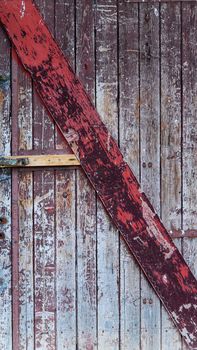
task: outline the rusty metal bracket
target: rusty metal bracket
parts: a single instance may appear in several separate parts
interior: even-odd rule
[[[19,167],[27,166],[29,163],[29,162],[28,158],[20,157],[21,158],[9,157],[2,157],[1,155],[0,160],[0,168],[4,168]]]
[[[7,223],[7,219],[4,217],[0,217],[0,224],[4,224],[3,225]]]

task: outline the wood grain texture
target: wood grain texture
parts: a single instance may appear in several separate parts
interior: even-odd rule
[[[57,241],[56,246],[56,298],[57,312],[56,347],[61,350],[66,349],[75,350],[77,346],[77,266],[76,262],[78,254],[77,245],[77,235],[76,226],[77,222],[76,213],[76,174],[74,170],[62,170],[56,172],[56,237]],[[59,44],[62,47],[63,51],[68,57],[73,67],[75,67],[75,3],[71,0],[58,0],[55,4],[55,34]],[[56,129],[56,134],[55,139],[56,149],[62,149],[66,154],[70,149]]]
[[[110,104],[105,107],[107,114],[100,117],[108,119],[108,111],[115,110],[115,123],[111,122],[112,117],[110,112],[109,128],[118,139],[121,150],[139,180],[141,169],[146,186],[150,179],[150,188],[154,188],[154,180],[148,173],[156,170],[161,180],[157,179],[157,190],[161,188],[160,199],[160,214],[176,245],[181,248],[194,274],[196,274],[196,153],[195,118],[196,62],[196,6],[195,2],[153,1],[141,5],[129,0],[107,5],[89,1],[57,0],[53,2],[40,1],[38,5],[52,30],[59,45],[64,52],[94,101],[94,86],[98,78],[102,96],[101,101],[105,100],[101,85],[106,81],[113,83],[110,88],[105,84],[104,89],[111,91]],[[1,273],[8,283],[2,291],[0,301],[3,311],[0,317],[0,344],[3,349],[39,349],[39,338],[44,348],[58,349],[98,349],[97,334],[102,350],[114,349],[110,338],[106,340],[106,349],[103,344],[106,339],[99,334],[98,321],[101,330],[107,330],[105,312],[98,314],[97,274],[104,285],[101,289],[106,291],[108,267],[115,259],[109,255],[111,251],[104,243],[104,265],[102,267],[102,255],[97,265],[97,237],[97,206],[95,193],[81,170],[57,168],[34,173],[28,169],[13,170],[12,193],[12,248],[13,282],[12,297],[9,292],[9,268]],[[152,340],[160,338],[162,350],[187,350],[188,349],[162,307],[159,328],[160,336],[154,334],[154,321],[158,311],[153,308],[146,282],[141,292],[139,269],[121,239],[117,254],[120,264],[116,271],[120,278],[120,284],[113,299],[117,301],[119,312],[114,313],[111,338],[115,339],[119,328],[119,344],[114,346],[119,350],[140,350],[150,348]],[[47,141],[50,148],[46,148],[42,141],[43,135],[48,137],[45,121],[48,117],[41,103],[37,108],[35,90],[31,91],[31,80],[24,70],[12,49],[12,115],[10,120],[9,105],[9,81],[1,80],[2,103],[1,120],[1,153],[10,154],[10,121],[12,125],[12,153],[23,155],[64,155],[72,152],[61,134],[52,125],[51,140]],[[146,100],[153,97],[161,100],[160,126],[153,136],[158,149],[152,146],[145,149],[145,156],[156,159],[156,169],[151,170],[151,164],[146,164],[140,141],[142,135],[149,135],[148,122],[156,117],[151,111],[157,103],[147,106]],[[40,233],[35,230],[37,242],[47,237],[47,222],[57,240],[52,249],[54,271],[50,275],[46,267],[47,253],[43,259],[43,242],[34,250],[33,242],[34,224],[45,222]],[[10,213],[11,185],[9,171],[3,170],[0,176],[2,212]],[[40,280],[45,281],[45,287],[40,289],[42,298],[46,297],[40,315],[40,329],[34,327],[34,306],[38,307],[39,282],[32,282],[35,266]],[[3,30],[0,34],[1,47],[0,76],[10,70],[9,53],[10,48]],[[160,10],[157,26],[151,24],[140,27],[148,18],[141,15],[147,11],[147,5],[157,14],[154,8]],[[102,31],[113,20],[113,34],[102,33],[97,36],[97,17]],[[9,250],[4,250],[5,242],[0,241],[1,259],[10,261]],[[151,51],[157,51],[159,40],[159,52],[155,59],[150,57],[150,72],[143,56],[150,56]],[[144,50],[143,44],[151,38],[158,38],[153,48]],[[33,204],[34,197],[43,193],[49,198],[40,204]],[[10,222],[0,226],[11,238]],[[140,84],[145,95],[144,85],[150,98],[140,99]],[[106,297],[102,296],[101,306],[111,310]],[[11,326],[11,296],[13,300],[13,323]],[[114,4],[117,8],[117,20],[114,24]],[[156,28],[155,32],[147,35],[148,27]],[[110,296],[114,292],[110,286],[106,294]],[[110,63],[116,56],[118,61],[110,67]],[[101,41],[105,50],[98,51]],[[154,195],[158,204],[159,192]],[[148,109],[148,116],[143,110],[144,106]],[[149,329],[150,339],[144,329]],[[149,144],[148,136],[143,143]],[[119,103],[116,108],[116,93]],[[34,301],[34,287],[37,295]],[[35,120],[31,117],[35,110]],[[51,244],[47,238],[47,248]],[[32,96],[35,104],[32,109]],[[110,277],[114,286],[116,281]],[[24,5],[20,8],[23,14]],[[6,239],[6,247],[10,244]],[[51,311],[46,311],[50,305]],[[141,168],[139,172],[140,156]],[[157,89],[159,84],[159,97]]]
[[[35,321],[35,347],[50,350],[54,349],[56,345],[56,278],[56,243],[55,220],[55,178],[53,170],[34,171],[34,269]],[[33,148],[37,150],[51,149],[55,149],[55,130],[54,125],[49,118],[46,110],[43,106],[37,93],[34,88],[33,99],[33,116],[34,120],[33,141]],[[50,30],[54,33],[54,0],[44,1],[37,0],[35,3],[39,8]]]
[[[75,69],[75,58],[76,54],[75,49],[76,44],[75,40],[76,32],[76,18],[75,20],[76,12],[76,2],[71,0],[55,0],[55,6],[54,10],[55,22],[54,34],[58,44],[66,55],[67,56],[72,67]],[[65,141],[62,135],[58,131],[55,125],[55,144],[56,150],[64,150],[64,153],[71,153],[72,151],[68,144]]]
[[[149,4],[154,3],[152,4],[156,3],[158,4],[161,3],[170,3],[177,2],[177,0],[125,0],[126,3],[151,3]],[[197,1],[195,0],[180,0],[179,3],[184,2],[184,3],[191,2],[191,3]]]
[[[54,180],[53,171],[35,171],[34,174],[34,254],[34,279],[35,317],[35,348],[53,349],[55,348],[56,338],[56,314],[55,291],[55,275],[56,271],[55,262],[55,240],[54,205]]]
[[[139,163],[140,153],[139,140],[140,134],[139,121],[140,123],[139,114],[139,39],[138,4],[126,3],[122,0],[119,5],[119,13],[118,17],[119,21],[119,122],[120,148],[129,164],[132,164],[133,170],[139,180]],[[121,273],[120,278],[120,313],[121,321],[120,328],[121,344],[120,348],[126,350],[140,350],[140,272],[139,267],[130,255],[125,243],[121,239],[120,254]]]
[[[197,173],[197,143],[196,120],[197,107],[196,98],[197,85],[196,62],[196,58],[197,40],[196,36],[197,18],[197,8],[195,3],[182,3],[182,66],[183,88],[182,115],[182,168],[183,214],[183,229],[188,229],[188,227],[197,227],[197,193],[196,189]],[[197,243],[196,239],[189,239],[185,238],[183,241],[183,252],[184,256],[195,276],[197,277]],[[183,343],[183,349],[185,350],[188,348]],[[190,19],[189,26],[186,18]]]
[[[77,262],[77,299],[78,321],[78,348],[86,350],[97,350],[97,249],[97,218],[96,193],[91,187],[81,168],[77,173],[77,249],[78,253]],[[94,5],[92,1],[88,0],[86,1],[76,1],[76,72],[94,101],[95,101],[95,37],[94,30],[95,26],[94,19]]]
[[[140,145],[141,167],[141,174],[140,178],[142,189],[151,200],[158,215],[160,212],[160,127],[160,103],[159,50],[159,8],[158,4],[146,4],[140,6],[139,21],[140,19]],[[160,302],[145,278],[141,274],[141,348],[144,350],[161,349],[160,340],[161,340],[160,313]]]
[[[168,3],[166,4],[161,4],[161,81],[161,218],[169,231],[174,230],[181,227],[181,222],[182,202],[181,198],[182,194],[181,171],[181,107],[181,8],[180,3]],[[164,309],[162,309],[162,321],[161,325],[162,335],[162,350],[174,349],[181,350],[181,338]],[[181,252],[181,240],[174,240],[174,241]]]
[[[27,349],[29,350],[34,349],[34,279],[33,272],[34,274],[33,265],[33,199],[32,201],[33,193],[33,181],[31,172],[24,171],[19,173],[18,179],[19,183],[18,189],[19,195],[19,250],[18,254],[19,260],[19,308],[19,349]]]
[[[0,318],[0,348],[3,350],[12,350],[12,306],[11,283],[11,175],[9,170],[0,170],[0,199],[1,217],[6,218],[7,224],[0,224],[0,230],[5,237],[4,239],[0,241],[0,263],[1,267],[0,274],[0,311],[1,309]],[[10,124],[10,103],[11,99],[10,82],[10,43],[4,32],[0,28],[0,126],[1,124],[0,133],[0,153],[6,155],[10,154],[11,131]]]
[[[97,243],[98,289],[98,350],[106,349],[115,350],[119,349],[119,256],[119,236],[117,231],[110,221],[99,200],[97,203]],[[113,136],[118,140],[118,112],[117,99],[118,95],[117,76],[117,5],[115,0],[106,1],[100,0],[96,4],[96,106],[98,111],[102,117]]]
[[[49,119],[49,115],[45,108],[40,100],[40,98],[37,93],[34,86],[33,101],[33,114],[34,120],[33,137],[34,149],[38,149],[42,148],[43,150],[48,149],[53,149],[55,144],[55,130],[54,123]],[[54,34],[54,25],[55,27],[54,18],[54,0],[36,0],[35,3],[38,7],[41,13],[47,24],[50,31]]]
[[[32,167],[66,167],[79,166],[80,164],[76,157],[72,154],[64,154],[56,155],[52,154],[52,155],[48,154],[50,155],[29,155],[24,157],[18,156],[9,156],[1,157],[0,160],[0,168],[19,167],[23,167],[27,168]],[[12,161],[17,161],[13,163]],[[18,159],[18,164],[17,162]]]
[[[136,257],[152,285],[175,321],[186,341],[195,349],[196,345],[195,325],[196,319],[195,305],[196,301],[196,281],[163,226],[144,193],[139,189],[139,185],[128,165],[124,162],[121,154],[116,144],[102,123],[78,80],[74,76],[70,67],[64,58],[44,25],[38,13],[30,1],[25,1],[25,9],[20,7],[21,3],[8,3],[4,1],[1,7],[1,18],[14,42],[26,68],[31,71],[38,90],[41,96],[73,150],[79,158],[82,166],[90,180],[97,190],[101,199],[117,227],[121,232],[130,249]],[[141,156],[148,155],[158,160],[157,144],[159,139],[157,133],[158,126],[157,107],[153,105],[159,96],[148,96],[144,89],[145,103],[143,112],[153,110],[153,130],[145,120],[147,139],[143,139],[148,148],[148,152],[141,146]],[[144,53],[146,64],[141,66],[145,68],[143,74],[151,76],[152,70],[148,71],[148,61],[156,57],[157,49],[145,42]],[[147,188],[152,191],[151,185],[158,168],[158,163],[152,163],[153,167],[151,171],[151,162],[147,162],[152,176],[150,185],[146,179],[146,170],[142,171]],[[158,7],[152,6],[152,19],[157,26]],[[148,40],[157,43],[157,32],[153,34],[148,30]],[[150,135],[154,138],[155,143],[149,144]],[[112,24],[114,16],[109,16],[109,23]],[[146,81],[141,79],[142,86],[146,86]],[[18,20],[12,21],[13,16],[18,16]],[[31,23],[27,19],[31,11]],[[142,20],[148,22],[149,15]],[[151,92],[157,89],[157,82]],[[105,13],[113,9],[113,4]],[[150,92],[150,86],[147,86],[147,91]],[[30,32],[30,23],[33,28]],[[148,29],[148,24],[143,29]],[[36,31],[36,36],[31,34]],[[157,329],[158,325],[153,321]],[[171,293],[167,292],[170,287]],[[40,43],[40,32],[42,38]]]
[[[33,268],[33,234],[32,230],[33,224],[33,208],[32,193],[33,181],[31,172],[26,172],[19,174],[18,170],[14,170],[13,175],[13,206],[16,206],[16,219],[18,222],[14,230],[15,239],[19,242],[13,246],[15,256],[18,261],[12,263],[17,264],[18,268],[16,276],[16,282],[18,293],[13,295],[13,304],[17,308],[13,318],[14,332],[14,336],[18,338],[16,344],[14,340],[14,349],[33,349],[34,343],[34,311]],[[12,140],[12,154],[20,154],[20,150],[28,150],[32,148],[32,79],[27,75],[18,59],[14,53],[12,53],[13,66],[12,73],[12,84],[13,104],[12,114],[14,121],[12,124],[12,135],[16,135]]]
[[[75,201],[75,179],[73,171],[61,171],[57,170],[56,173],[56,308],[57,306],[56,319],[57,323],[56,330],[56,345],[57,349],[76,349],[77,330],[76,317],[76,242]]]
[[[12,319],[13,337],[12,342],[14,349],[18,350],[19,348],[20,337],[19,330],[20,317],[19,314],[19,210],[18,201],[19,197],[18,188],[18,170],[12,170],[12,186],[11,191],[12,213],[12,263]],[[12,106],[11,110],[12,116],[11,130],[12,134],[11,143],[12,154],[17,154],[18,150],[18,134],[17,130],[18,128],[18,93],[14,93],[18,90],[18,59],[13,47],[11,52],[12,60]]]
[[[197,223],[196,209],[197,201],[196,188],[195,184],[197,176],[196,141],[196,113],[197,109],[196,98],[195,98],[197,86],[196,79],[196,67],[195,58],[197,43],[195,34],[195,30],[197,23],[197,7],[193,4],[184,4],[182,12],[183,24],[183,55],[182,59],[183,79],[183,215],[184,229],[188,229],[188,227],[196,227]],[[192,240],[185,240],[183,244],[184,255],[185,255],[195,275],[196,275],[196,253],[195,255],[196,245],[195,240],[191,239]],[[187,25],[186,20],[189,16],[190,20],[190,26]]]

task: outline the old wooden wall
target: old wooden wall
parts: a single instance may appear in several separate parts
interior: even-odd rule
[[[109,220],[100,202],[80,169],[59,168],[55,169],[46,168],[38,170],[4,170],[0,172],[0,200],[1,216],[7,218],[7,223],[0,226],[0,231],[5,234],[5,239],[0,241],[0,350],[55,350],[183,350],[187,349],[159,301],[120,238],[118,233]],[[93,99],[102,118],[119,144],[126,159],[131,166],[169,231],[173,234],[178,230],[175,241],[193,271],[197,276],[197,238],[186,237],[197,227],[197,176],[197,136],[196,131],[197,95],[197,5],[196,1],[138,2],[129,0],[35,0],[49,27]],[[70,152],[50,120],[37,95],[31,80],[22,68],[6,35],[1,28],[0,40],[0,154],[37,154]]]

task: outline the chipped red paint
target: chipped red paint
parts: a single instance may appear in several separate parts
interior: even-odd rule
[[[140,189],[139,185],[129,166],[125,163],[118,147],[98,115],[84,89],[72,70],[66,59],[55,42],[31,0],[20,0],[11,1],[1,0],[0,7],[0,17],[12,41],[23,64],[33,77],[36,87],[45,105],[67,141],[80,161],[85,172],[98,194],[113,222],[121,232],[122,236],[158,295],[183,336],[191,348],[197,349],[197,282],[173,242],[145,195]]]

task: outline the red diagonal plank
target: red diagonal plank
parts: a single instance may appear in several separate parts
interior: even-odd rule
[[[186,341],[192,349],[197,349],[197,283],[180,253],[176,248],[159,218],[155,213],[145,194],[140,189],[139,185],[130,168],[124,161],[120,150],[104,125],[81,84],[73,72],[66,59],[52,37],[38,11],[31,0],[0,0],[0,17],[10,37],[25,68],[29,71],[33,78],[37,89],[45,105],[67,141],[80,161],[85,172],[98,194],[113,222],[121,232],[122,236],[144,272]]]

